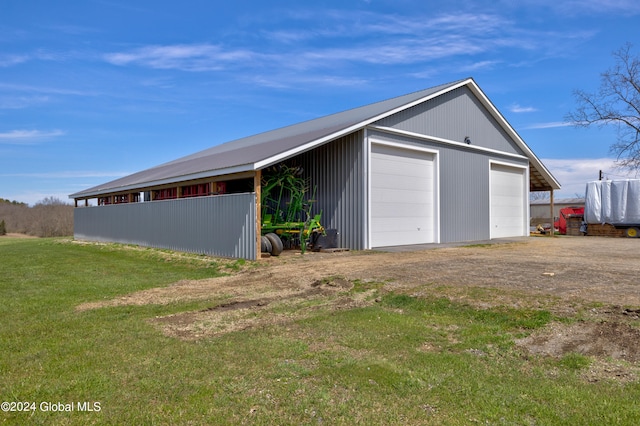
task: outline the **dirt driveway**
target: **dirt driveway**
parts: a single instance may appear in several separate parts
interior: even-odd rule
[[[501,289],[505,296],[512,293],[518,296],[513,302],[521,304],[529,300],[542,300],[551,296],[567,301],[594,302],[636,309],[640,307],[640,239],[588,237],[559,237],[555,238],[531,237],[520,242],[473,245],[408,252],[379,252],[371,251],[301,254],[297,251],[285,251],[281,256],[263,259],[232,276],[196,281],[181,281],[169,287],[148,290],[98,304],[103,305],[167,303],[177,300],[210,298],[216,295],[285,295],[307,290],[316,282],[337,277],[350,281],[372,281],[383,282],[388,290],[413,288],[421,292],[437,291],[444,286],[450,289],[475,287]],[[80,309],[94,307],[95,304],[85,304]],[[494,300],[494,304],[505,304],[503,300]]]
[[[195,281],[180,281],[168,287],[150,289],[111,300],[78,305],[79,311],[105,306],[163,304],[181,300],[211,300],[209,309],[157,318],[152,321],[167,335],[190,340],[210,337],[269,323],[285,323],[309,315],[309,302],[314,300],[326,309],[343,309],[375,303],[375,299],[364,292],[347,292],[356,285],[367,283],[378,294],[396,290],[417,296],[437,296],[472,305],[482,309],[500,306],[548,310],[557,315],[581,319],[571,325],[556,323],[518,343],[533,352],[557,357],[574,351],[603,359],[613,358],[630,362],[640,362],[640,276],[640,239],[589,237],[530,237],[518,242],[474,245],[395,253],[370,251],[302,254],[293,251],[245,265],[242,271],[230,276]],[[623,371],[619,375],[636,380],[636,374],[625,368],[605,363],[603,368],[608,372]],[[279,308],[287,304],[286,314]]]

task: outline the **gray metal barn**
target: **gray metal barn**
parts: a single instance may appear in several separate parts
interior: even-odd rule
[[[529,235],[529,191],[553,191],[561,186],[484,94],[473,79],[465,79],[223,144],[71,195],[75,204],[75,239],[128,243],[224,256],[256,259],[260,250],[260,188],[262,170],[281,163],[300,166],[317,189],[315,209],[323,212],[323,226],[338,229],[342,248],[361,249],[398,245],[468,241]],[[98,206],[88,207],[88,199],[98,199]]]

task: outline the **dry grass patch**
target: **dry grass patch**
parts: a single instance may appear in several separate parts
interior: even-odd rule
[[[187,340],[216,337],[237,331],[274,325],[285,325],[308,317],[319,309],[330,311],[366,306],[373,303],[373,291],[352,293],[353,283],[341,277],[329,277],[312,282],[309,286],[296,291],[261,292],[259,298],[246,298],[257,294],[253,292],[238,290],[244,294],[228,298],[224,302],[196,312],[186,312],[154,318],[150,321],[160,328],[165,335]]]

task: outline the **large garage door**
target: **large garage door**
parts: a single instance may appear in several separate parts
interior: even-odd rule
[[[383,145],[373,144],[371,156],[371,246],[376,247],[428,243],[435,242],[436,228],[435,202],[436,198],[435,171],[435,154],[431,153]]]
[[[490,234],[491,238],[500,238],[526,235],[525,210],[525,169],[496,164],[491,164],[490,186],[491,196],[491,229]]]

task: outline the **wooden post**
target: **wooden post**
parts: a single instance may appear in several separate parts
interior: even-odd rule
[[[76,209],[78,206],[78,199],[74,199],[75,207]]]
[[[256,259],[261,259],[261,170],[256,170],[254,176],[254,190],[256,198]]]
[[[550,213],[551,221],[550,236],[553,237],[555,233],[554,220],[554,192],[552,188],[550,191]]]
[[[85,201],[85,207],[88,207],[89,205],[88,199],[83,200]]]

